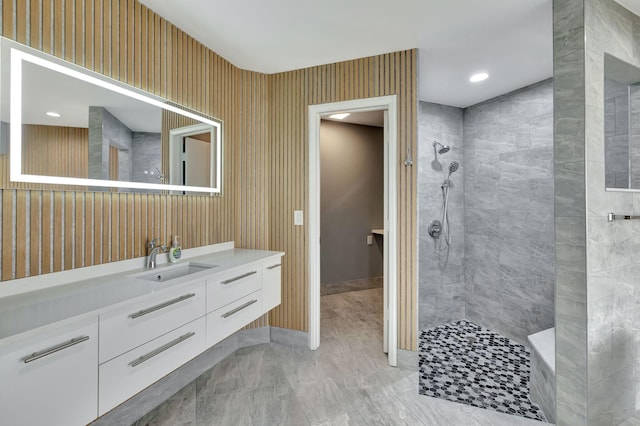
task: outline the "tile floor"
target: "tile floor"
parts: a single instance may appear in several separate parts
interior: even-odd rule
[[[137,421],[134,425],[297,425],[480,425],[513,426],[525,425],[540,426],[540,422],[439,399],[418,395],[418,371],[389,367],[382,350],[382,288],[321,297],[321,347],[316,351],[271,343],[241,349],[212,368],[157,408]]]
[[[531,402],[529,395],[530,355],[528,348],[501,335],[467,320],[460,320],[422,331],[419,342],[419,350],[420,394],[440,398],[537,420],[545,420],[544,415],[537,405]]]

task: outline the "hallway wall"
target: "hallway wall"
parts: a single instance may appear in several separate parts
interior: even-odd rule
[[[383,273],[383,264],[382,237],[376,237],[372,246],[367,245],[366,237],[371,234],[371,230],[383,228],[384,200],[384,128],[322,120],[320,128],[320,176],[321,200],[320,204],[321,254],[321,283],[335,283],[368,278],[381,277]]]

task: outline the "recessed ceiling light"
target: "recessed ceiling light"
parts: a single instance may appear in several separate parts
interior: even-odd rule
[[[58,118],[61,117],[61,114],[58,113],[53,111],[48,111],[50,112],[46,112],[46,115],[52,117]]]
[[[473,75],[469,78],[469,81],[473,83],[480,82],[485,80],[489,77],[488,73],[484,72],[480,72],[482,73],[477,73]]]
[[[329,118],[342,120],[343,119],[350,115],[350,113],[339,113],[341,114],[336,114],[330,115],[330,117]]]

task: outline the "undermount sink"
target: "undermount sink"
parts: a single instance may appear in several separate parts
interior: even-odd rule
[[[174,265],[159,268],[143,275],[136,276],[136,278],[149,281],[158,282],[162,282],[208,270],[217,267],[217,265],[209,265],[190,263],[186,263],[182,264]]]

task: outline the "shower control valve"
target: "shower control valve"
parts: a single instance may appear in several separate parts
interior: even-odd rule
[[[435,239],[439,239],[442,231],[442,225],[440,221],[436,219],[436,220],[431,221],[428,228],[428,232],[431,237]]]

